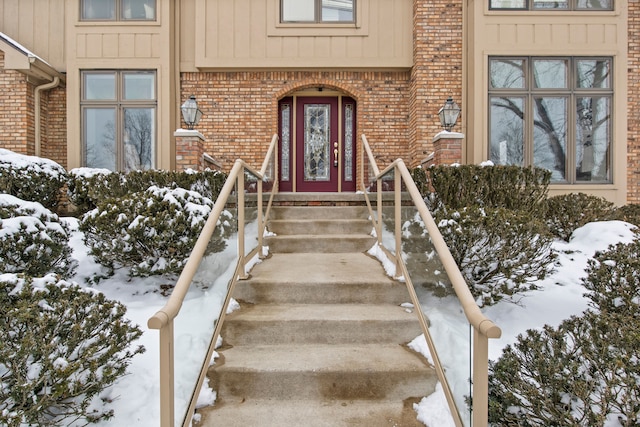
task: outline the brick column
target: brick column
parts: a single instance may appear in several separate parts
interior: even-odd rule
[[[198,130],[192,130],[179,129],[174,132],[174,136],[176,137],[176,171],[184,171],[188,169],[192,169],[198,171],[204,170],[204,146],[205,138]]]
[[[442,131],[433,138],[432,142],[434,149],[433,155],[430,158],[423,166],[426,167],[433,165],[449,165],[462,162],[462,142],[464,138],[464,134],[455,132]]]

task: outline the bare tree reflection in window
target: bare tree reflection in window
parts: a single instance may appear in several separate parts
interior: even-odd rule
[[[124,170],[128,171],[150,169],[153,165],[153,139],[155,131],[154,126],[152,109],[136,108],[126,108],[125,113],[124,134],[123,138],[124,146]]]

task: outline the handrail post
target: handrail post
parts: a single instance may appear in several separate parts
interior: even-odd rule
[[[395,248],[396,270],[397,273],[401,272],[401,263],[402,245],[401,239],[402,235],[401,230],[402,225],[401,210],[401,188],[402,178],[399,170],[396,166],[394,169],[394,207],[395,227],[394,231],[395,237]]]
[[[472,367],[473,371],[472,410],[472,425],[475,427],[487,427],[488,423],[488,337],[484,334],[474,327],[473,354],[473,362]]]
[[[377,193],[377,209],[376,228],[376,232],[379,246],[382,246],[382,233],[383,227],[382,223],[383,213],[382,187],[382,179],[378,178],[376,181]]]
[[[161,427],[173,427],[175,422],[174,375],[174,329],[172,318],[167,324],[160,329],[159,334],[160,378],[160,421]]]
[[[245,196],[245,187],[244,183],[245,177],[245,168],[243,167],[237,178],[237,201],[238,223],[238,257],[241,266],[240,273],[240,278],[245,279],[247,278],[246,270],[245,266],[246,262],[245,257]]]
[[[259,258],[264,258],[262,251],[263,241],[263,237],[265,226],[263,222],[263,181],[259,179],[258,183],[257,206],[257,213],[258,235],[257,237],[259,253]]]

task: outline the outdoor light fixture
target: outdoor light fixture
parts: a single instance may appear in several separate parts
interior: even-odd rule
[[[202,116],[202,111],[198,107],[195,96],[192,96],[182,104],[181,109],[183,119],[187,126],[188,130],[193,130],[195,125],[197,125],[200,120]]]
[[[459,116],[461,110],[459,106],[453,101],[452,97],[449,97],[442,108],[439,111],[439,116],[442,127],[447,131],[451,131],[457,120]]]

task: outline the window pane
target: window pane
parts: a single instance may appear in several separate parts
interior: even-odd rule
[[[526,0],[490,0],[490,9],[526,9],[527,5],[526,4]]]
[[[116,78],[114,73],[106,73],[102,74],[90,73],[86,73],[84,76],[84,99],[89,100],[116,100]]]
[[[153,162],[155,141],[155,117],[153,108],[125,108],[124,113],[124,133],[123,137],[124,147],[124,170],[127,171],[149,169],[154,166]]]
[[[81,18],[89,20],[115,20],[115,0],[81,0]]]
[[[609,10],[613,9],[613,0],[578,0],[576,7],[578,9],[592,9]]]
[[[562,1],[542,0],[533,0],[533,9],[568,9],[569,5],[568,6],[568,1]]]
[[[282,22],[315,22],[315,0],[282,0]]]
[[[155,100],[155,74],[151,72],[145,73],[127,73],[123,74],[124,86],[124,99],[129,100]]]
[[[581,181],[609,181],[609,158],[610,144],[611,108],[610,97],[583,97],[577,98],[576,125],[576,180]]]
[[[534,133],[533,164],[535,166],[547,169],[552,172],[552,181],[564,181],[566,178],[566,152],[567,118],[567,98],[539,97],[533,98],[534,106]]]
[[[85,166],[93,168],[105,168],[114,171],[116,170],[115,119],[116,115],[115,108],[85,108],[83,117],[85,150]]]
[[[567,60],[553,60],[545,59],[543,60],[533,60],[534,86],[537,88],[567,88]]]
[[[329,22],[353,22],[353,0],[322,0],[322,21]]]
[[[280,141],[281,149],[281,177],[282,181],[290,181],[290,161],[289,157],[291,138],[291,106],[288,104],[282,104],[281,109],[281,143]]]
[[[524,165],[524,98],[516,97],[492,97],[490,101],[490,159],[494,164],[505,165],[516,165],[520,166]]]
[[[610,60],[605,59],[591,60],[581,59],[576,61],[577,63],[577,88],[610,88],[610,74],[611,68]]]
[[[122,19],[143,20],[155,20],[155,0],[122,0]]]
[[[489,64],[490,68],[490,88],[525,88],[524,69],[525,61],[521,59],[492,59]]]

